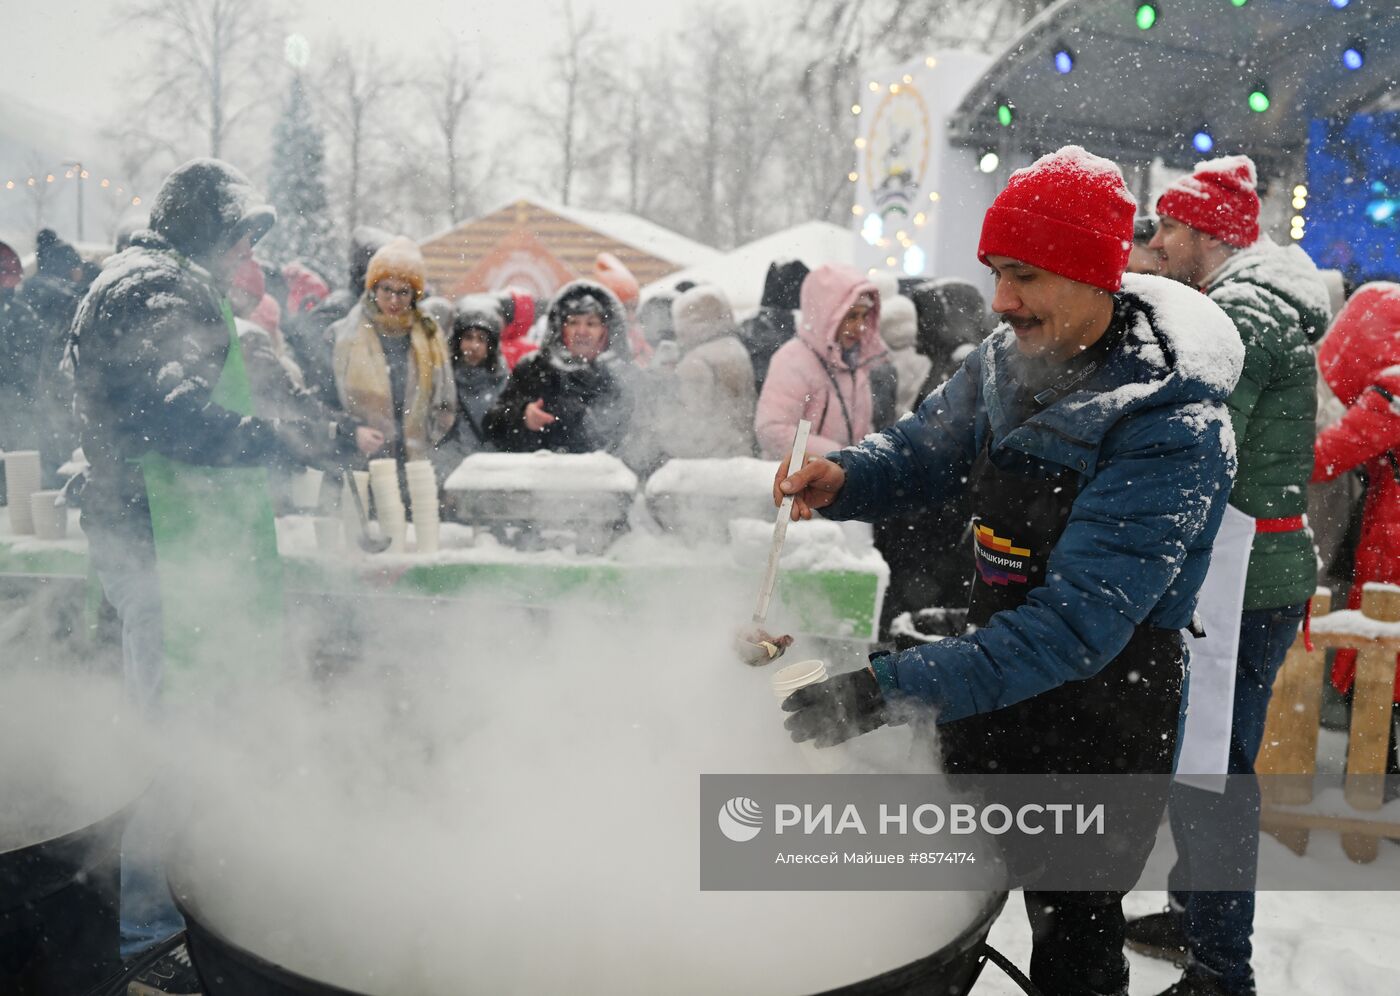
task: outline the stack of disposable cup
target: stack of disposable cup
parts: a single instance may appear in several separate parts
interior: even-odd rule
[[[369,461],[369,481],[375,504],[376,518],[379,523],[382,536],[391,540],[390,552],[403,553],[406,543],[406,511],[400,492],[397,462],[390,458]]]
[[[58,504],[61,491],[34,491],[30,498],[31,514],[34,534],[37,540],[60,540],[65,538],[67,530],[67,506]]]
[[[796,663],[785,667],[774,673],[771,679],[772,690],[780,704],[791,694],[801,688],[827,680],[827,673],[823,661],[814,659]],[[809,769],[821,773],[834,773],[845,769],[848,758],[841,747],[817,748],[813,741],[805,741],[799,745]]]
[[[315,509],[319,504],[320,492],[324,474],[320,469],[308,468],[292,478],[291,492],[293,505],[297,508],[303,510]]]
[[[8,451],[4,456],[8,508],[12,533],[31,535],[34,530],[32,513],[31,496],[40,488],[40,455],[38,451]]]
[[[438,491],[434,472],[429,460],[408,461],[405,468],[418,553],[434,553],[438,550],[440,521]]]

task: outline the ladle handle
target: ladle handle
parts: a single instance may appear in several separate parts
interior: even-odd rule
[[[779,562],[795,496],[789,495],[782,498],[777,515],[764,579],[760,588],[753,618],[754,623],[762,625],[766,619],[775,585]],[[802,418],[797,425],[788,466],[789,475],[801,467],[812,422]]]

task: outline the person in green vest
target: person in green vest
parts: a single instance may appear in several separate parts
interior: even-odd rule
[[[81,497],[82,523],[96,575],[121,621],[124,680],[131,700],[154,720],[190,697],[210,698],[229,682],[257,676],[284,665],[280,569],[266,475],[269,465],[338,465],[384,444],[382,435],[347,419],[268,419],[256,412],[227,294],[232,276],[276,220],[240,171],[222,161],[196,158],[169,174],[156,196],[148,229],[134,235],[129,248],[110,258],[78,308],[64,356],[74,373],[75,405],[90,471]],[[123,853],[122,923],[124,955],[180,927],[161,875],[159,803],[139,811],[127,831]]]
[[[1161,225],[1148,246],[1160,254],[1164,275],[1201,290],[1231,318],[1245,346],[1244,369],[1228,403],[1240,464],[1229,503],[1256,520],[1241,617],[1227,773],[1250,777],[1262,739],[1274,677],[1295,637],[1317,583],[1316,555],[1305,519],[1308,480],[1312,474],[1317,371],[1314,346],[1330,322],[1330,298],[1318,270],[1299,246],[1281,247],[1260,234],[1256,168],[1247,156],[1231,156],[1198,164],[1194,172],[1170,185],[1156,203]],[[1256,991],[1250,963],[1254,892],[1188,891],[1179,885],[1195,858],[1196,866],[1222,850],[1252,868],[1257,860],[1257,791],[1251,777],[1231,779],[1223,797],[1181,784],[1174,788],[1170,809],[1179,862],[1172,872],[1170,909],[1129,923],[1126,943],[1142,953],[1179,960],[1187,967],[1183,979],[1166,991],[1174,996],[1250,996]]]
[[[265,469],[271,465],[337,465],[382,444],[382,436],[349,420],[266,419],[256,413],[227,295],[231,278],[276,220],[238,169],[215,159],[195,159],[171,172],[156,195],[148,230],[135,234],[130,247],[110,259],[78,308],[66,354],[73,368],[84,452],[92,468],[82,498],[82,523],[98,578],[122,620],[125,679],[131,696],[142,709],[151,709],[174,673],[200,668],[248,669],[254,660],[279,660],[280,578]]]

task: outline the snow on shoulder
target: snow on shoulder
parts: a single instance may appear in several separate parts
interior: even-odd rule
[[[1066,145],[1055,152],[1043,156],[1030,165],[1014,172],[1011,181],[1054,177],[1061,180],[1082,181],[1091,181],[1114,190],[1124,202],[1137,209],[1137,203],[1128,189],[1120,168],[1114,161],[1096,155],[1077,145]]]
[[[1176,281],[1153,275],[1124,274],[1122,290],[1142,300],[1154,312],[1156,329],[1170,342],[1177,355],[1177,372],[1185,378],[1201,381],[1225,394],[1232,391],[1242,371],[1245,350],[1234,324],[1222,309],[1205,295]]]

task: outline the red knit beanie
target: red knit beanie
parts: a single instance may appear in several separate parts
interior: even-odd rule
[[[1137,206],[1116,164],[1076,146],[1067,146],[1012,174],[1006,188],[999,194],[985,215],[977,257],[985,264],[989,255],[1005,256],[1107,291],[1118,291],[1131,249]]]
[[[1257,179],[1255,165],[1246,155],[1219,158],[1198,163],[1192,175],[1180,179],[1168,187],[1158,199],[1156,209],[1159,215],[1169,217],[1238,248],[1244,248],[1254,244],[1259,238],[1260,199],[1256,191]]]

